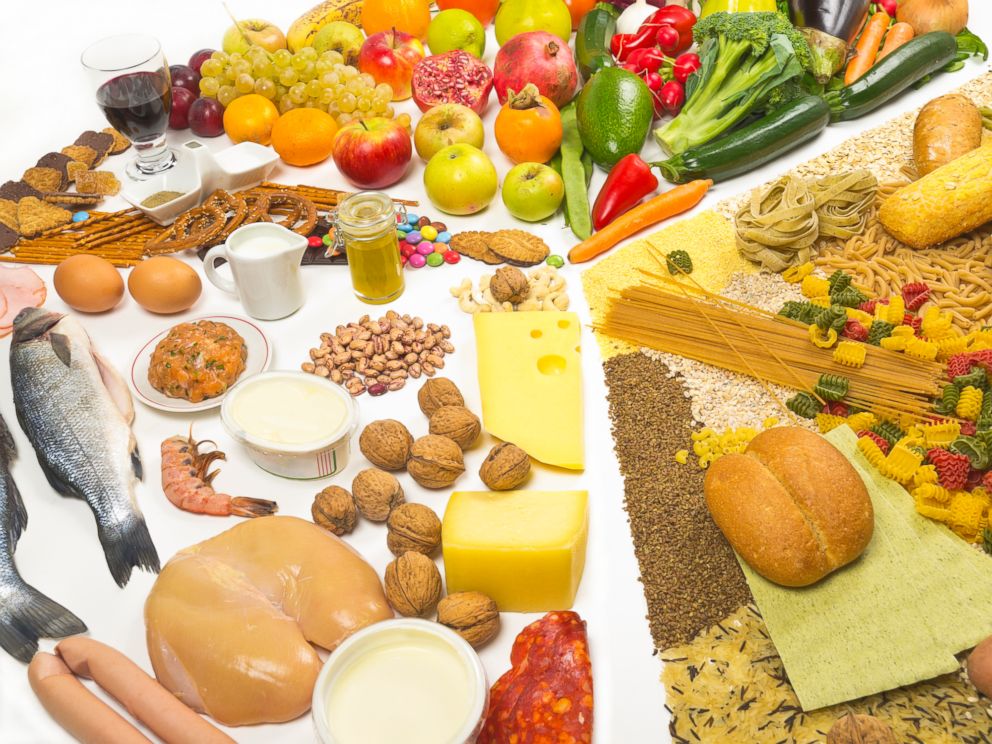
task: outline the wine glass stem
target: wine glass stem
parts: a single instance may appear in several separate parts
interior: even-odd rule
[[[133,143],[137,156],[136,167],[144,173],[153,173],[158,172],[169,166],[173,159],[173,155],[167,146],[167,137],[164,133],[154,138],[144,141],[137,141]]]

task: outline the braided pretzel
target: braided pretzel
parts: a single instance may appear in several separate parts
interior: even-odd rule
[[[178,252],[204,245],[222,232],[226,223],[226,214],[220,207],[213,205],[204,205],[189,210],[178,217],[172,225],[146,244],[146,251],[151,254]]]

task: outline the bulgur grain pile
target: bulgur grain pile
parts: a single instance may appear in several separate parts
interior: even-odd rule
[[[670,731],[674,744],[721,744],[741,741],[750,744],[821,744],[834,722],[849,711],[876,716],[892,728],[898,741],[908,744],[987,744],[992,738],[992,716],[988,699],[981,697],[962,674],[951,674],[840,705],[803,713],[789,683],[780,659],[757,609],[749,604],[697,636],[691,643],[666,650],[663,655],[667,707],[671,713]]]
[[[673,459],[676,451],[687,447],[694,427],[690,407],[679,380],[670,377],[664,365],[639,353],[617,356],[604,363],[615,447],[625,481],[625,502],[648,607],[650,629],[657,649],[683,643],[752,599],[750,592],[731,548],[711,519],[703,500],[703,472],[693,463],[681,466]]]

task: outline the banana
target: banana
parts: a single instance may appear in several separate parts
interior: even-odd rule
[[[361,27],[361,19],[363,0],[325,0],[309,10],[292,23],[287,34],[287,44],[290,51],[295,52],[304,47],[311,45],[313,38],[322,27],[334,21],[345,21]]]

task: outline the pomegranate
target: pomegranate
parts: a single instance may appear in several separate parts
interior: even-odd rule
[[[461,49],[427,57],[414,66],[412,82],[412,92],[415,103],[424,112],[437,105],[448,103],[464,104],[481,116],[487,106],[493,85],[493,75],[489,68],[477,58]]]
[[[509,88],[518,91],[529,83],[534,84],[542,95],[549,99],[560,108],[571,100],[578,82],[578,73],[571,51],[559,37],[543,31],[532,31],[517,35],[501,47],[496,56],[494,68],[496,93],[501,104],[506,103]]]

